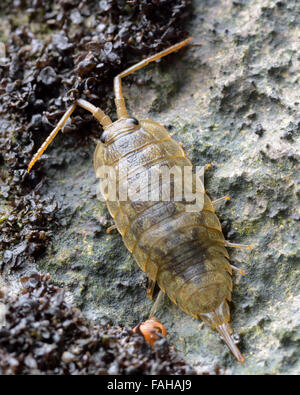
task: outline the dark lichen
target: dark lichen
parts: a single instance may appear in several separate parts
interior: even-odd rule
[[[107,325],[90,326],[76,307],[69,304],[65,301],[64,291],[51,284],[48,275],[33,273],[30,277],[22,277],[23,291],[18,296],[6,300],[7,307],[5,328],[0,329],[0,374],[79,374],[83,375],[116,374],[196,374],[195,370],[185,363],[179,355],[169,346],[164,338],[156,342],[152,350],[141,335],[136,334],[130,329]]]

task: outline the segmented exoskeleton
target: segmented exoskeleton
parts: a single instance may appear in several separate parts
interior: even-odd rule
[[[227,242],[224,238],[220,223],[215,213],[214,206],[201,184],[197,192],[201,199],[201,209],[195,212],[188,211],[187,207],[190,203],[184,197],[178,201],[174,198],[176,194],[173,182],[172,195],[167,201],[161,198],[154,200],[136,200],[129,197],[123,201],[118,194],[116,199],[112,199],[107,188],[102,189],[108,209],[127,248],[133,255],[137,263],[150,279],[151,283],[148,293],[152,296],[155,283],[159,284],[160,290],[183,310],[194,317],[203,320],[219,333],[239,361],[244,361],[243,357],[232,339],[232,330],[230,326],[230,314],[227,302],[231,300],[232,284],[231,274],[233,266],[229,264],[226,246],[238,246]],[[154,192],[160,185],[149,181],[149,173],[158,166],[181,169],[192,166],[191,162],[187,159],[181,145],[174,141],[164,127],[148,119],[139,121],[129,116],[122,93],[121,79],[152,62],[180,48],[190,42],[190,38],[144,60],[120,74],[114,80],[115,100],[118,120],[114,122],[98,108],[86,101],[80,99],[69,108],[57,126],[35,156],[29,166],[29,172],[35,161],[39,158],[78,105],[89,111],[98,119],[104,130],[94,154],[94,164],[96,173],[106,165],[118,171],[117,183],[120,188],[125,182],[129,187],[139,181],[141,194]],[[196,175],[192,175],[192,187],[197,183]],[[126,177],[121,174],[126,165],[127,171]]]

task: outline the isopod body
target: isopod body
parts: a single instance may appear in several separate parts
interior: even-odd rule
[[[147,194],[148,199],[132,199],[129,193],[126,199],[121,199],[118,192],[113,200],[109,191],[109,182],[113,183],[113,179],[108,179],[107,187],[102,190],[110,213],[127,249],[132,253],[138,265],[152,281],[152,286],[156,283],[165,294],[184,311],[197,319],[201,319],[210,326],[218,331],[239,362],[244,360],[231,335],[230,314],[227,302],[231,300],[232,284],[232,268],[226,248],[227,243],[223,235],[220,223],[215,213],[214,207],[203,186],[196,191],[201,202],[201,210],[195,211],[186,209],[191,203],[184,198],[176,199],[175,185],[173,181],[173,197],[166,200],[161,198],[153,200],[148,197],[157,192],[161,184],[149,181],[157,169],[163,167],[179,171],[193,166],[179,143],[173,140],[167,130],[159,124],[148,119],[139,121],[129,116],[126,109],[121,86],[121,79],[152,61],[160,58],[188,43],[192,39],[188,39],[139,63],[117,76],[114,81],[115,98],[118,120],[114,122],[98,108],[83,100],[79,100],[71,106],[56,128],[38,152],[29,166],[29,170],[46,148],[78,105],[88,110],[96,117],[103,127],[104,131],[94,153],[94,162],[95,172],[99,177],[99,171],[108,168],[117,174],[116,182],[118,191],[139,184],[140,197]],[[193,188],[198,181],[194,173],[192,177]],[[179,191],[184,188],[181,184]]]
[[[187,313],[197,318],[201,318],[213,328],[222,331],[231,332],[229,324],[230,316],[227,300],[231,300],[232,282],[230,275],[232,271],[228,261],[229,257],[225,247],[226,243],[221,226],[210,199],[203,189],[204,206],[200,212],[187,212],[186,206],[191,204],[183,199],[179,201],[146,200],[131,200],[129,195],[127,200],[109,199],[108,187],[104,192],[107,206],[126,247],[133,255],[138,265],[153,282],[157,282],[161,290],[176,304]],[[94,156],[94,165],[96,173],[101,169],[114,166],[117,175],[122,172],[123,165],[127,167],[127,177],[121,175],[117,180],[118,190],[122,187],[122,182],[134,185],[139,181],[147,197],[161,184],[147,183],[158,166],[166,166],[171,169],[175,167],[183,169],[192,165],[182,148],[161,125],[149,120],[143,120],[137,123],[134,119],[128,118],[117,121],[105,129],[102,141],[96,148]],[[146,179],[146,185],[142,184]]]

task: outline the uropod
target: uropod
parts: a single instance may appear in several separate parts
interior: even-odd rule
[[[191,168],[192,164],[185,154],[181,144],[172,139],[167,130],[159,124],[148,119],[139,121],[128,114],[122,91],[122,78],[188,44],[193,38],[189,38],[137,63],[114,78],[114,86],[115,102],[118,119],[114,122],[99,108],[85,100],[79,99],[69,107],[55,128],[34,156],[28,167],[29,171],[67,121],[77,106],[81,107],[92,113],[102,126],[103,132],[94,154],[94,165],[97,176],[105,167],[114,170],[107,178],[108,182],[102,190],[109,211],[126,247],[133,255],[138,265],[147,275],[149,279],[148,296],[152,299],[155,283],[160,287],[159,300],[164,293],[185,312],[203,321],[218,332],[238,361],[245,361],[234,340],[230,323],[230,313],[228,303],[231,299],[232,287],[232,269],[244,273],[229,263],[229,257],[226,247],[240,247],[252,249],[250,246],[231,243],[225,240],[218,217],[215,213],[214,204],[229,197],[211,201],[201,183],[196,192],[202,203],[199,210],[189,210],[190,202],[185,198],[182,183],[179,188],[176,182],[170,182],[171,193],[167,199],[160,193],[155,194],[161,187],[161,183],[153,182],[151,176],[157,168],[163,167],[180,169]],[[139,195],[147,194],[148,199],[134,199],[127,194],[125,199],[121,198],[120,191],[126,186],[136,185],[136,181],[140,182]],[[193,173],[190,177],[193,191],[199,177]],[[109,187],[114,182],[118,187],[113,199]],[[155,306],[151,311],[150,318],[154,315]],[[117,175],[113,181],[112,174]],[[178,199],[178,188],[181,193]]]

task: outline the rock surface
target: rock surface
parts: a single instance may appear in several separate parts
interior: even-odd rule
[[[257,1],[194,1],[195,15],[188,27],[196,45],[139,72],[140,78],[146,82],[140,86],[123,84],[130,112],[138,119],[148,117],[166,126],[176,140],[181,141],[188,156],[195,165],[214,164],[205,177],[207,193],[214,199],[230,194],[231,202],[219,207],[218,211],[226,238],[232,242],[252,245],[254,249],[251,253],[235,249],[230,252],[232,263],[244,269],[247,274],[243,277],[234,273],[233,300],[231,304],[232,326],[240,338],[240,348],[246,359],[244,365],[235,361],[216,333],[182,312],[166,298],[158,311],[157,316],[167,329],[169,343],[174,345],[194,367],[209,370],[218,364],[228,374],[300,374],[300,368],[299,227],[299,193],[300,73],[299,42],[300,6],[298,1],[255,0]],[[106,234],[106,228],[112,224],[104,203],[97,198],[97,186],[92,163],[93,145],[66,150],[70,140],[61,135],[48,154],[61,159],[61,166],[47,167],[47,179],[40,191],[41,195],[54,194],[59,210],[57,216],[59,224],[44,257],[38,261],[39,270],[50,274],[55,283],[67,289],[69,297],[83,312],[86,317],[95,322],[105,321],[120,325],[134,326],[147,318],[152,304],[146,297],[146,277],[137,266],[116,231]]]

